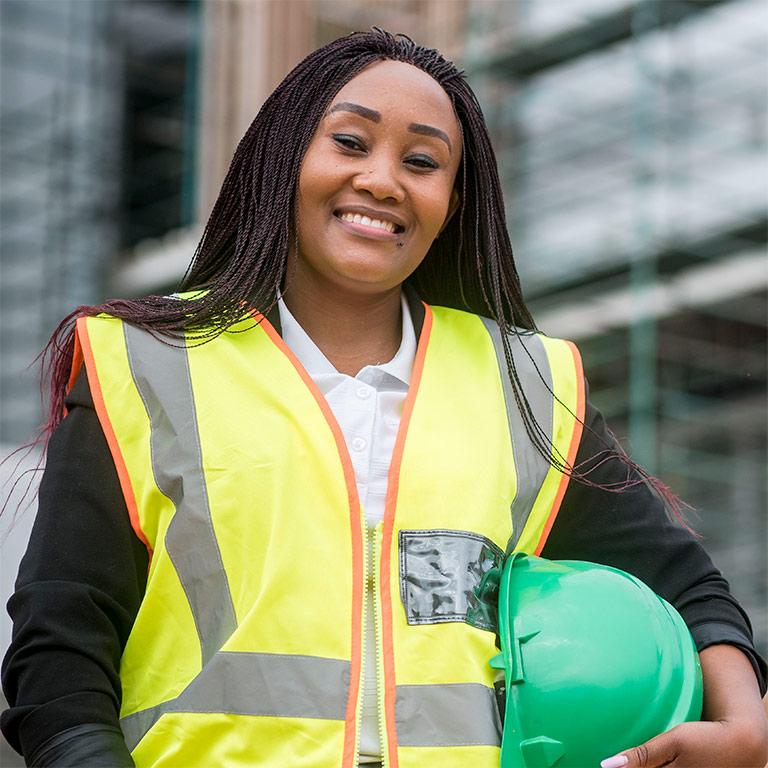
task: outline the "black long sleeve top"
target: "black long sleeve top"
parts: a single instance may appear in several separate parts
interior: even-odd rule
[[[121,694],[119,662],[145,590],[149,554],[132,529],[115,467],[93,405],[84,368],[67,399],[68,413],[49,443],[46,467],[39,490],[39,510],[8,608],[14,622],[13,640],[2,665],[2,685],[11,707],[1,715],[0,726],[10,744],[37,765],[132,765],[118,728]],[[694,535],[668,518],[662,501],[643,483],[618,494],[571,481],[541,556],[553,559],[579,559],[614,566],[636,575],[679,610],[689,627],[699,650],[722,642],[738,646],[752,662],[762,694],[766,691],[766,663],[755,651],[749,619],[729,590],[729,586]],[[588,404],[577,463],[588,463],[606,447],[602,440],[613,440],[599,411]],[[590,476],[594,482],[606,484],[626,478],[627,466],[615,458],[602,464]],[[89,734],[96,739],[92,760],[87,757]],[[67,743],[77,743],[76,757],[67,756]]]

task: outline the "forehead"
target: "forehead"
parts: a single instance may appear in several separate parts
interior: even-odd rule
[[[385,60],[376,62],[365,69],[345,84],[332,100],[330,106],[342,101],[351,102],[373,109],[381,113],[383,122],[396,119],[428,123],[444,130],[453,138],[458,139],[459,127],[450,98],[440,85],[428,74],[414,66],[401,61]]]

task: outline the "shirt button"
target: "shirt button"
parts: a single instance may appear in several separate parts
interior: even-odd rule
[[[352,446],[353,450],[358,451],[363,451],[367,445],[366,440],[360,437],[355,437],[352,441]]]
[[[363,399],[367,399],[370,395],[370,389],[362,386],[358,388],[356,393],[359,398]]]

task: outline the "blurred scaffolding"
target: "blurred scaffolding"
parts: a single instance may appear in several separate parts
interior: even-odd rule
[[[508,226],[527,296],[541,329],[580,343],[593,399],[632,454],[699,509],[692,521],[755,623],[758,646],[768,652],[766,533],[766,333],[768,198],[767,6],[763,0],[573,0],[392,0],[385,4],[363,0],[264,2],[260,0],[3,0],[0,4],[2,87],[0,122],[2,288],[0,310],[0,425],[3,443],[11,447],[30,439],[41,417],[34,372],[25,370],[59,319],[78,304],[174,288],[192,255],[237,142],[264,100],[294,63],[315,47],[348,32],[375,24],[439,48],[463,69],[481,101],[494,142],[506,196]]]
[[[574,3],[522,2],[470,4],[467,63],[491,127],[506,195],[508,222],[525,289],[541,329],[579,342],[593,399],[636,460],[656,473],[699,511],[691,520],[752,617],[763,651],[767,642],[766,587],[766,365],[768,134],[766,79],[768,67],[768,6],[762,0],[628,3],[609,0]]]

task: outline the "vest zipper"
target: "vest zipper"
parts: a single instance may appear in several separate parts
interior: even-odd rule
[[[374,536],[373,547],[374,575],[374,628],[376,655],[377,692],[379,736],[382,754],[382,768],[386,768],[389,764],[387,737],[385,725],[385,686],[380,618],[381,606],[380,583],[380,570],[381,546],[383,535],[383,522],[377,524],[373,532]]]
[[[363,600],[361,616],[361,648],[358,698],[356,715],[357,723],[355,755],[355,766],[359,765],[360,755],[360,745],[362,733],[362,723],[365,686],[366,641],[368,602],[367,592],[371,559],[371,537],[364,510],[361,503],[360,507],[362,531],[364,543],[363,550]]]
[[[379,617],[381,608],[379,568],[380,564],[380,553],[383,529],[383,523],[379,523],[373,528],[369,528],[363,511],[362,519],[366,536],[363,556],[365,587],[362,616],[363,651],[361,655],[360,684],[360,695],[357,714],[356,757],[356,764],[359,764],[364,692],[365,688],[365,639],[367,628],[367,614],[368,606],[367,591],[368,581],[370,577],[369,568],[373,566],[373,611],[377,689],[377,712],[380,744],[382,752],[382,768],[386,768],[389,763],[388,759],[384,711],[384,680],[382,646],[380,638],[381,631]]]

